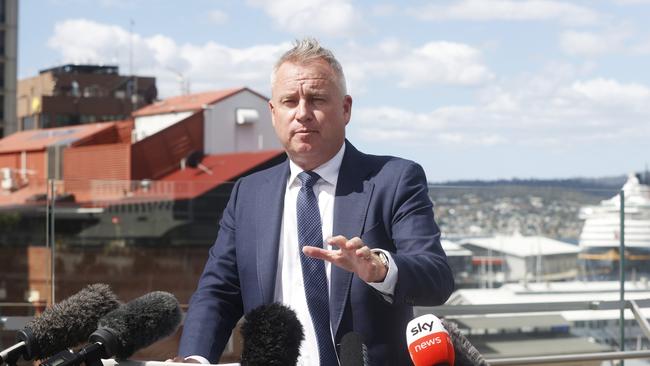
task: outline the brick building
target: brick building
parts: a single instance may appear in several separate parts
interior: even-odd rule
[[[43,128],[60,127],[105,121],[122,120],[128,118],[133,111],[155,101],[157,94],[155,77],[131,76],[120,75],[118,66],[82,65],[67,64],[40,71],[39,75],[18,81],[16,105],[18,119],[17,130],[29,130]]]

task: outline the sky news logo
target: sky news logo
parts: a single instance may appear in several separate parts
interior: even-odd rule
[[[419,352],[428,348],[431,347],[437,346],[443,343],[443,336],[438,333],[433,334],[435,335],[425,337],[415,345],[414,350],[415,352]]]

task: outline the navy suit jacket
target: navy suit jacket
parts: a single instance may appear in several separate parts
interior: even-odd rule
[[[406,323],[413,318],[412,306],[430,306],[443,304],[453,291],[453,277],[440,243],[440,232],[434,221],[432,204],[428,196],[427,182],[422,168],[413,162],[393,157],[362,154],[347,141],[335,193],[333,234],[350,238],[358,236],[371,248],[381,248],[390,252],[398,268],[398,277],[392,303],[387,302],[376,290],[351,273],[332,265],[330,287],[330,317],[336,345],[347,332],[354,331],[362,335],[367,346],[371,365],[410,365],[405,336]],[[179,349],[179,356],[200,355],[215,363],[221,355],[233,328],[242,315],[259,306],[273,302],[285,188],[289,174],[289,167],[287,162],[242,178],[235,185],[221,221],[218,235],[190,304]]]

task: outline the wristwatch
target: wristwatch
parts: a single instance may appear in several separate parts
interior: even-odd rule
[[[380,260],[386,269],[388,270],[389,266],[389,258],[382,250],[374,249],[370,251],[375,254]]]

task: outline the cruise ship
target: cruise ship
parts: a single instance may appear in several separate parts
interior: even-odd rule
[[[580,212],[580,218],[585,220],[579,243],[581,250],[579,256],[582,272],[585,279],[594,280],[613,280],[619,278],[619,273],[621,228],[621,209],[620,194],[603,201],[599,205],[583,207]],[[643,174],[630,174],[622,189],[625,197],[624,204],[624,218],[625,270],[627,278],[632,280],[650,277],[650,176],[647,171]]]

